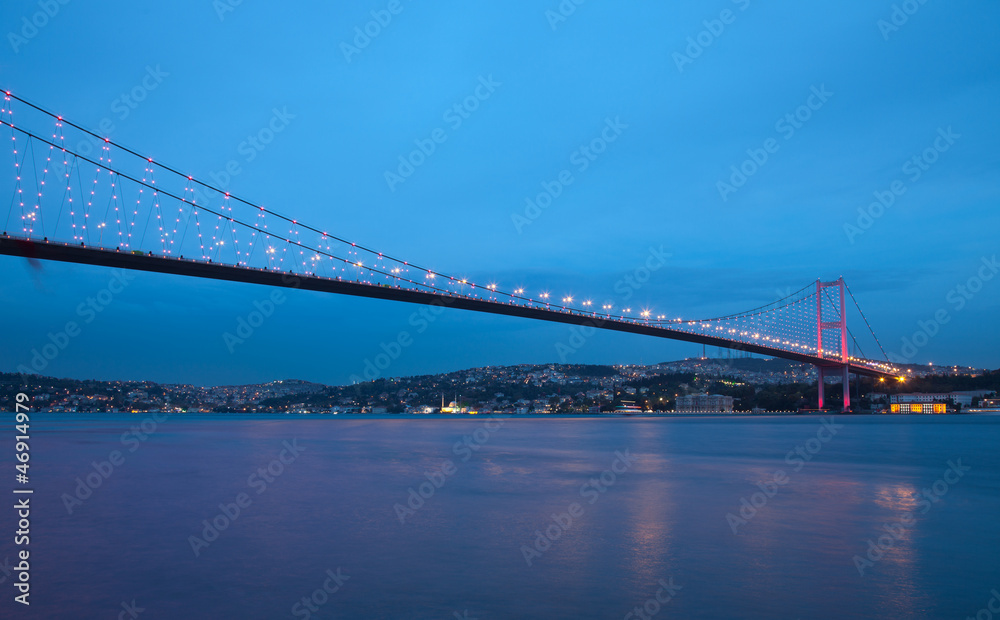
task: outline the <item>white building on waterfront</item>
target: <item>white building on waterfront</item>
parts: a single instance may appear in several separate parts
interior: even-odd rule
[[[991,393],[989,390],[980,390],[976,391],[958,391],[947,393],[903,393],[890,395],[890,404],[908,404],[917,403],[921,404],[934,403],[943,403],[951,399],[954,404],[966,407],[971,406],[973,399]]]
[[[733,412],[733,397],[729,396],[714,394],[690,394],[692,395],[681,396],[677,398],[676,407],[677,412]]]

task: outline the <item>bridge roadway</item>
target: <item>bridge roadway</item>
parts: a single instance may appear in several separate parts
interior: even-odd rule
[[[611,319],[603,319],[598,316],[477,299],[461,296],[410,290],[396,287],[238,266],[210,263],[198,260],[126,252],[19,238],[0,235],[0,254],[108,267],[257,284],[430,305],[562,323],[677,340],[733,349],[812,364],[820,367],[843,369],[843,364],[838,361],[757,344],[686,332],[664,327]],[[890,373],[851,363],[848,372],[875,377],[894,377]]]

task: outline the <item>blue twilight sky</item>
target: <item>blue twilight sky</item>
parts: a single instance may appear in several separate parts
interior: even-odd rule
[[[49,18],[40,2],[9,0],[1,6],[0,86],[84,125],[192,174],[222,183],[227,162],[240,167],[225,188],[338,234],[442,271],[600,298],[622,299],[616,283],[645,263],[652,247],[672,256],[631,299],[670,315],[695,317],[758,306],[816,279],[846,277],[887,350],[916,361],[1000,367],[1000,278],[989,264],[998,253],[1000,4],[990,0],[951,2],[713,0],[709,2],[562,2],[544,2],[484,3],[369,0],[348,3],[68,2]],[[345,384],[404,329],[414,337],[384,375],[422,374],[479,365],[562,361],[588,363],[654,362],[701,353],[698,346],[626,335],[596,334],[561,360],[555,345],[570,342],[569,327],[448,310],[419,334],[409,320],[417,306],[293,291],[253,336],[230,353],[222,337],[271,292],[258,286],[139,273],[44,369],[44,374],[82,378],[121,378],[212,384],[295,378]],[[109,270],[48,262],[36,271],[23,259],[2,257],[0,261],[0,370],[13,371],[77,314],[79,303],[108,285]],[[402,182],[388,182],[385,174],[439,127],[448,138]],[[527,204],[566,169],[574,179],[535,219],[521,220]],[[740,186],[724,187],[749,155],[769,145],[773,153]],[[287,126],[260,151],[243,143],[270,123],[276,109]],[[896,182],[906,190],[876,219],[858,214]],[[943,309],[948,321],[907,351],[904,342]],[[580,148],[603,134],[616,138],[583,169]],[[477,109],[461,118],[446,111],[478,93]],[[120,96],[144,84],[143,101],[125,105]]]

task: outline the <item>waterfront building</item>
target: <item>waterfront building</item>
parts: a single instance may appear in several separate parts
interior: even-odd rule
[[[948,404],[941,402],[928,403],[910,402],[902,403],[890,403],[890,413],[913,414],[942,414],[947,413]]]
[[[729,412],[733,412],[733,397],[729,396],[714,394],[690,394],[692,395],[681,396],[677,398],[676,411],[681,412],[696,412],[700,411]]]
[[[956,405],[966,407],[971,406],[973,399],[978,398],[990,393],[988,390],[974,390],[972,391],[956,391],[948,393],[903,393],[890,395],[890,407],[895,404],[923,404],[944,403],[950,400]]]

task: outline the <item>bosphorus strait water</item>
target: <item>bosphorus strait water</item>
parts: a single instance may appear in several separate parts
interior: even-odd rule
[[[3,616],[51,618],[481,618],[975,618],[1000,588],[1000,416],[517,417],[359,416],[200,416],[177,414],[33,414],[31,421],[31,609],[15,604],[11,575],[0,572]],[[15,565],[16,512],[1,510],[0,561]],[[0,456],[14,488],[13,430]]]

